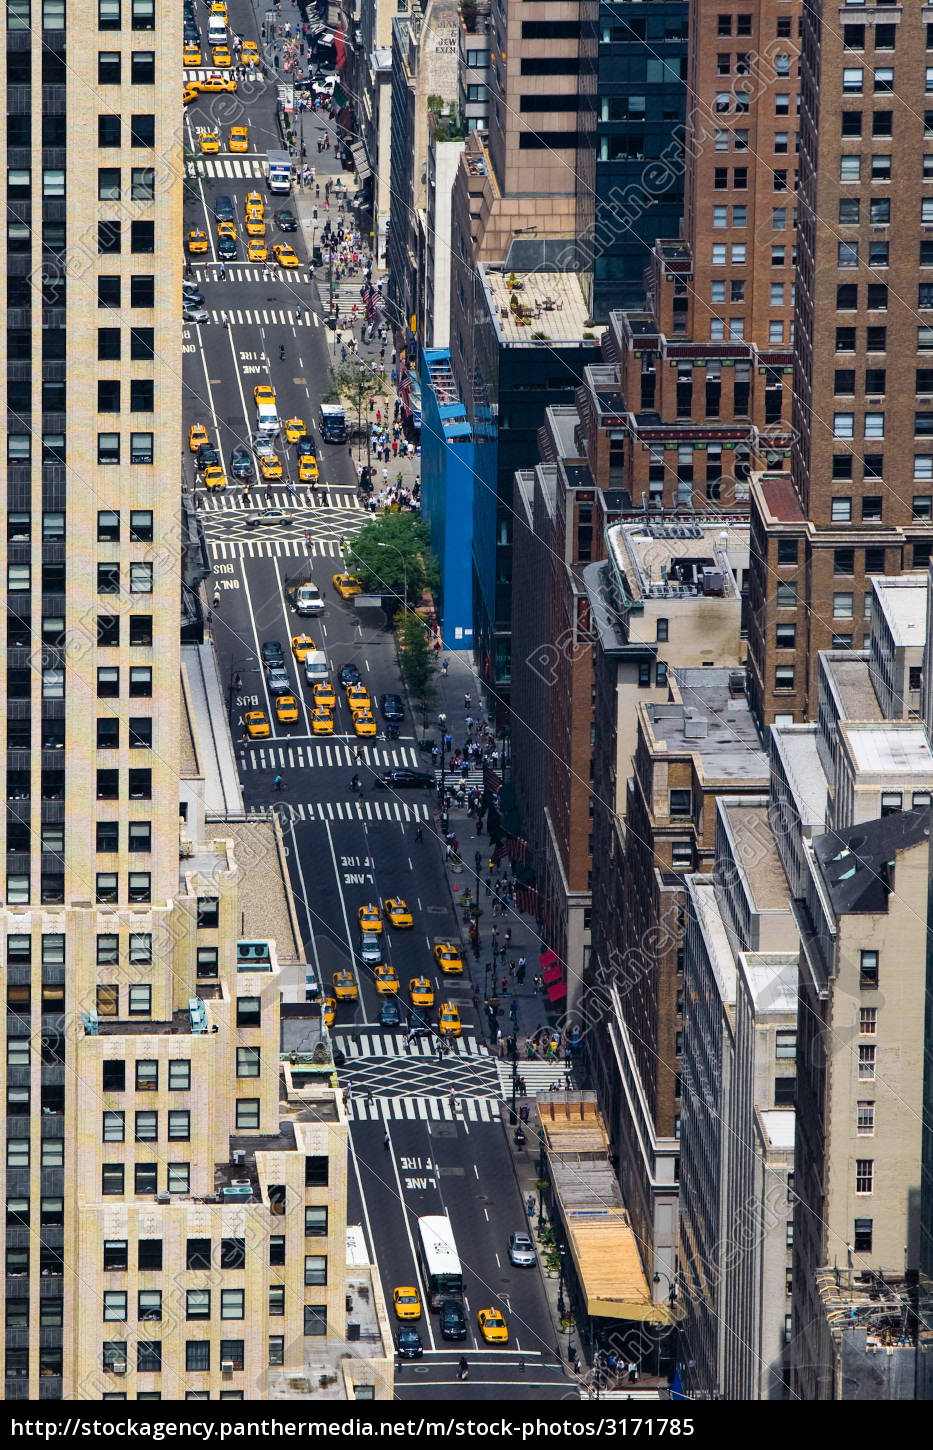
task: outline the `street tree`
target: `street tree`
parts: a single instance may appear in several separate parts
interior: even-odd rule
[[[428,628],[420,616],[409,610],[400,610],[396,616],[395,624],[401,669],[409,690],[425,716],[435,697],[436,658],[430,644]]]
[[[436,559],[431,550],[428,530],[416,514],[389,509],[362,527],[350,542],[347,554],[347,567],[360,578],[365,591],[392,596],[409,608],[417,605],[426,589],[435,593],[439,585],[439,571]]]

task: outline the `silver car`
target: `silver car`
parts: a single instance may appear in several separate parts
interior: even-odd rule
[[[508,1256],[513,1265],[521,1267],[530,1267],[536,1264],[536,1253],[530,1236],[525,1232],[510,1233],[508,1244]]]
[[[274,696],[292,693],[293,689],[288,673],[284,668],[277,666],[272,666],[267,669],[267,683],[270,694]]]
[[[381,948],[381,939],[379,934],[363,932],[360,937],[359,955],[364,964],[375,966],[381,964],[383,959]]]

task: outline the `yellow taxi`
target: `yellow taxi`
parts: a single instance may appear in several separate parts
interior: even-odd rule
[[[374,968],[375,985],[378,994],[397,994],[399,990],[398,976],[394,967],[387,964],[383,964]]]
[[[183,65],[186,67],[200,67],[202,63],[202,57],[200,48],[198,44],[191,42],[184,43],[183,54]]]
[[[269,384],[259,384],[254,386],[254,401],[257,406],[262,403],[267,403],[274,404],[276,398],[275,391]]]
[[[221,15],[226,21],[227,17],[227,8],[225,0],[212,0],[210,7],[210,14]]]
[[[221,68],[229,68],[232,63],[232,58],[230,50],[227,45],[215,47],[212,51],[212,62],[214,66]]]
[[[201,95],[201,87],[199,83],[193,82],[189,82],[185,84],[183,92],[183,104],[187,105],[196,99]]]
[[[352,973],[346,969],[335,971],[332,977],[332,984],[335,996],[338,1001],[345,1000],[358,1000],[358,986]]]
[[[308,653],[316,650],[316,645],[312,637],[304,633],[291,637],[291,644],[292,650],[296,660],[303,663]]]
[[[286,269],[296,269],[301,265],[298,257],[290,245],[286,244],[276,244],[273,248],[273,253],[279,265]]]
[[[249,147],[248,132],[248,126],[231,126],[228,137],[228,147],[231,152],[238,153],[242,153],[247,152]]]
[[[311,726],[313,735],[334,735],[334,721],[332,713],[325,709],[315,709],[311,717]]]
[[[257,710],[248,712],[243,716],[247,734],[250,739],[266,738],[270,736],[270,727],[268,719],[263,711]]]
[[[262,456],[259,459],[260,472],[263,478],[268,481],[282,478],[283,474],[283,470],[281,461],[276,455],[270,457]]]
[[[509,1336],[507,1323],[500,1311],[491,1308],[478,1311],[477,1318],[480,1333],[487,1343],[507,1343]]]
[[[317,461],[314,455],[309,453],[304,453],[299,456],[298,462],[299,482],[317,482],[319,478],[319,471]]]
[[[207,235],[201,228],[194,228],[189,231],[187,242],[188,253],[193,255],[206,253],[208,249],[208,240]]]
[[[248,213],[245,219],[244,226],[245,231],[248,236],[256,238],[264,238],[266,234],[266,225],[264,220],[253,213]]]
[[[436,944],[433,950],[434,957],[443,972],[447,974],[457,974],[463,972],[463,962],[459,952],[449,940]]]
[[[200,93],[235,93],[239,87],[234,77],[225,77],[218,71],[213,71],[203,80],[191,83]]]
[[[328,1027],[333,1025],[336,1017],[337,1005],[335,998],[331,996],[325,996],[323,1003],[323,1016],[325,1024]]]
[[[258,67],[261,63],[261,59],[257,42],[248,40],[243,42],[242,41],[239,58],[241,64],[248,67]]]
[[[217,238],[228,237],[236,241],[237,235],[236,223],[231,221],[223,221],[217,224]]]
[[[190,451],[195,452],[202,445],[209,444],[209,435],[205,425],[201,423],[194,423],[189,427],[188,440]]]
[[[377,733],[377,724],[375,719],[369,711],[361,710],[353,713],[353,722],[354,730],[358,737],[375,737]]]
[[[358,709],[371,710],[371,699],[365,686],[361,683],[356,684],[352,683],[346,687],[346,700],[351,710]]]
[[[362,585],[356,577],[348,573],[338,573],[332,576],[332,585],[341,598],[347,600],[362,592]]]
[[[438,1035],[459,1038],[462,1032],[461,1022],[457,1006],[452,1002],[448,1001],[441,1004],[438,1010]]]
[[[266,262],[268,258],[268,248],[265,240],[254,238],[250,238],[247,247],[247,257],[250,262]]]
[[[382,922],[381,913],[378,905],[368,903],[358,908],[357,915],[360,932],[378,934],[382,932]]]
[[[289,443],[296,443],[302,438],[306,436],[307,431],[305,423],[301,418],[295,416],[285,420],[284,429],[286,438]]]
[[[201,152],[205,154],[216,154],[219,150],[219,138],[217,132],[213,130],[206,130],[199,133],[198,141]]]
[[[393,1291],[393,1304],[396,1317],[401,1320],[416,1320],[421,1318],[422,1312],[422,1307],[418,1290],[412,1286],[398,1286]]]
[[[385,898],[383,908],[392,926],[400,929],[413,928],[413,918],[403,898]]]
[[[247,193],[244,204],[247,212],[254,210],[258,211],[260,216],[264,215],[264,203],[262,195],[259,191],[254,190]]]
[[[328,680],[314,684],[313,695],[315,707],[333,710],[336,705],[336,696],[332,685]]]
[[[409,987],[410,1000],[414,1007],[433,1007],[435,998],[433,987],[429,979],[424,976],[410,978]]]
[[[214,464],[216,465],[209,465],[204,471],[203,478],[204,486],[209,489],[218,489],[227,487],[227,481],[223,466]]]
[[[298,704],[292,695],[285,694],[275,697],[275,712],[280,723],[287,724],[296,723],[299,717]]]

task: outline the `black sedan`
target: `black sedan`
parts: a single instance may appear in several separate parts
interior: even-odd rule
[[[380,708],[383,718],[388,722],[400,722],[404,720],[404,708],[402,700],[398,694],[390,693],[384,693],[380,700]]]
[[[400,1013],[398,1005],[393,1001],[385,1002],[380,1011],[379,1022],[382,1027],[396,1027],[400,1025]]]
[[[241,447],[237,447],[232,450],[230,461],[230,472],[233,477],[239,479],[252,479],[255,471],[253,461],[249,451]]]
[[[382,788],[397,788],[401,787],[428,788],[435,784],[434,776],[426,772],[408,768],[396,768],[375,776],[375,784]]]
[[[395,1338],[398,1355],[402,1358],[416,1358],[423,1356],[423,1344],[419,1333],[416,1329],[409,1327],[399,1327],[396,1331]]]
[[[281,642],[277,640],[267,640],[261,644],[261,657],[264,665],[273,665],[284,666],[284,652]]]
[[[466,1338],[467,1331],[465,1315],[461,1303],[449,1299],[442,1302],[439,1317],[439,1327],[442,1338],[449,1340],[461,1340]]]
[[[282,209],[276,215],[276,220],[279,230],[286,233],[295,232],[299,229],[296,218],[293,212],[288,209]]]
[[[339,676],[341,685],[345,687],[352,684],[357,684],[361,683],[361,675],[359,670],[355,664],[347,663],[341,668]]]
[[[209,466],[220,464],[221,461],[219,453],[216,447],[210,443],[200,444],[197,450],[196,457],[197,465],[198,469],[203,470]]]
[[[220,260],[225,261],[236,260],[238,254],[236,241],[229,236],[225,235],[220,237],[217,244],[217,253]]]

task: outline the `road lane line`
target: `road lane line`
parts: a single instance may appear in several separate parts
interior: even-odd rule
[[[368,1020],[359,977],[347,910],[343,892],[343,885],[338,866],[330,825],[325,821],[325,827],[341,904],[350,955],[351,968],[357,985],[359,1006],[362,1012],[362,1025],[367,1025]]]

